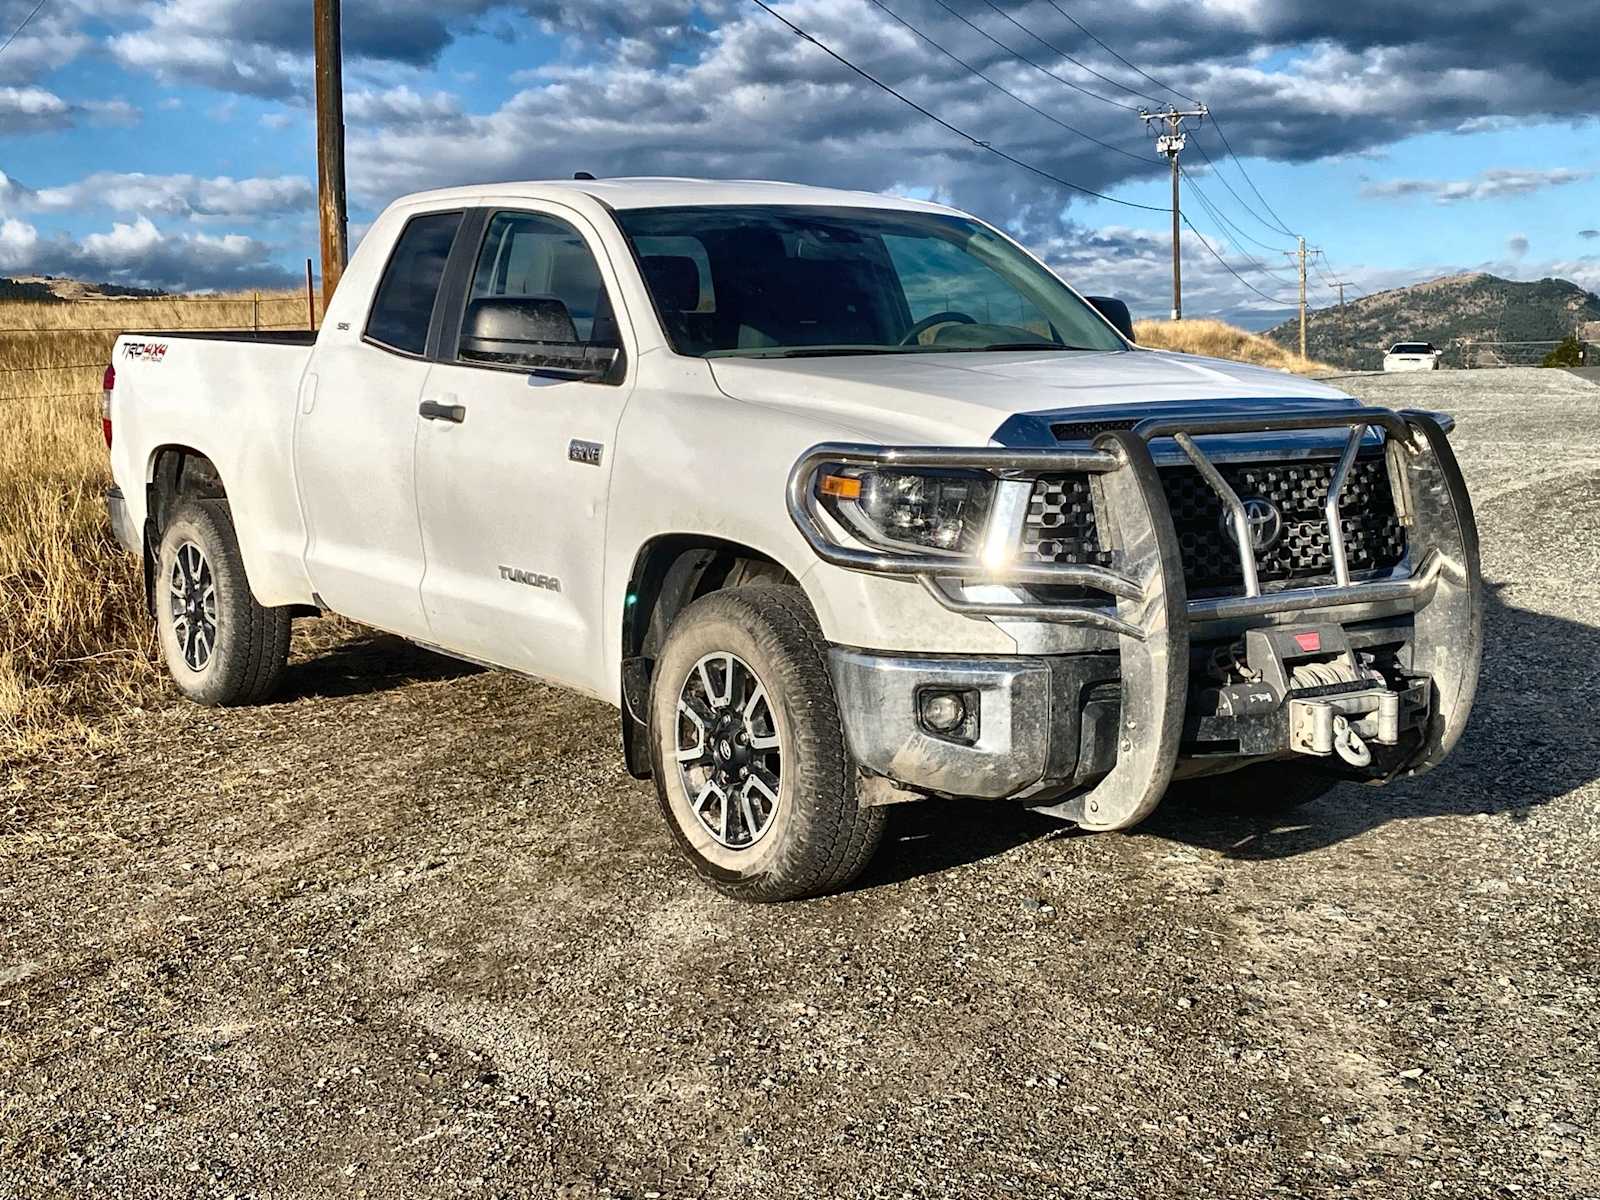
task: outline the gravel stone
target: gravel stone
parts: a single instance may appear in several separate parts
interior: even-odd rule
[[[1452,411],[1484,538],[1489,631],[1480,700],[1463,747],[1439,772],[1382,789],[1341,788],[1285,819],[1169,804],[1130,835],[1082,836],[1006,805],[934,802],[894,806],[886,846],[853,891],[807,904],[752,908],[710,893],[674,855],[650,787],[625,778],[611,710],[511,675],[481,672],[333,622],[302,623],[283,696],[265,708],[211,712],[175,703],[140,715],[131,746],[43,766],[10,784],[0,812],[0,1198],[174,1196],[953,1197],[1600,1196],[1600,608],[1600,388],[1565,372],[1490,371],[1341,380],[1371,402]]]

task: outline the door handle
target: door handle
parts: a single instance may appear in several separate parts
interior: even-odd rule
[[[464,421],[467,412],[463,405],[441,403],[427,399],[419,405],[419,415],[428,420],[443,420],[458,424]]]

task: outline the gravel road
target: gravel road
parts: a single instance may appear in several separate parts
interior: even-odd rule
[[[175,704],[142,715],[129,750],[54,764],[0,786],[0,1196],[673,1196],[1460,1196],[1600,1197],[1600,386],[1559,371],[1355,377],[1341,383],[1372,402],[1450,410],[1478,509],[1492,594],[1484,684],[1468,740],[1445,770],[1380,792],[1344,787],[1287,821],[1172,803],[1131,835],[1081,836],[1008,808],[943,802],[900,807],[871,873],[848,895],[772,909],[727,902],[697,884],[673,853],[649,788],[623,776],[611,712],[593,703],[319,621],[301,632],[287,696],[269,708],[221,713]]]

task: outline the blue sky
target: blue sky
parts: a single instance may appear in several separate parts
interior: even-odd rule
[[[1352,295],[1468,269],[1532,279],[1555,273],[1600,288],[1600,151],[1593,108],[1600,61],[1571,27],[1588,6],[1464,0],[1310,5],[1291,0],[1116,4],[1075,0],[783,0],[773,6],[821,41],[951,122],[1052,174],[1136,203],[1165,208],[1169,185],[1134,109],[1192,95],[1208,101],[1249,176],[1204,123],[1195,136],[1223,177],[1190,150],[1188,215],[1231,270],[1185,235],[1186,309],[1262,325],[1282,314],[1294,295],[1287,229],[1326,251],[1313,276],[1313,304],[1333,301],[1325,279],[1352,280]],[[395,195],[428,186],[513,177],[655,173],[770,177],[937,196],[1009,228],[1085,290],[1124,295],[1143,313],[1167,308],[1167,215],[1081,198],[961,142],[801,40],[749,0],[515,0],[345,0],[351,212],[358,230]],[[0,58],[0,273],[49,272],[171,288],[247,287],[293,282],[315,251],[313,134],[308,107],[310,0],[47,0]],[[38,0],[0,0],[0,39],[23,23]],[[1107,151],[1033,112],[1017,99],[1126,152]],[[992,83],[971,76],[933,43],[980,69]]]

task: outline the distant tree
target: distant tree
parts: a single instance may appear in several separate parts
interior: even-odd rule
[[[1579,367],[1584,365],[1583,345],[1575,335],[1568,335],[1557,347],[1545,357],[1541,365],[1546,368],[1558,368]]]

